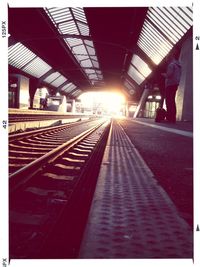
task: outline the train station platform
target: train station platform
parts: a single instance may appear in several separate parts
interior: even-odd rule
[[[97,259],[126,258],[133,259],[140,258],[144,259],[149,258],[193,258],[192,213],[192,172],[192,127],[191,123],[177,123],[176,125],[162,124],[156,124],[150,120],[130,120],[114,120],[105,151],[94,196],[91,207],[79,254],[79,258],[86,259]]]
[[[89,119],[90,116],[82,114],[63,113],[55,111],[40,110],[18,109],[9,109],[9,125],[8,132],[11,133],[19,132],[24,131],[28,129],[34,129],[46,127],[57,126],[66,123],[71,123],[76,122],[80,120],[85,120]]]

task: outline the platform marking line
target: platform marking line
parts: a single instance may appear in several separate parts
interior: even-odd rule
[[[136,120],[132,120],[132,122],[135,122],[139,124],[143,124],[143,125],[158,129],[169,132],[184,136],[186,137],[193,138],[193,133],[188,131],[181,130],[169,128],[168,127],[160,126],[149,123],[143,122]]]

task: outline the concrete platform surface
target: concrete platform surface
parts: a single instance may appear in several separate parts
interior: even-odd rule
[[[138,150],[150,169],[154,174],[156,179],[169,195],[181,214],[190,225],[193,226],[193,149],[192,126],[192,122],[177,122],[176,124],[160,123],[156,123],[152,120],[144,119],[139,119],[135,120],[120,120],[120,125],[121,125],[132,142]],[[144,122],[147,124],[140,124]]]
[[[120,125],[124,127],[128,124],[133,129],[133,124],[140,131],[139,127],[148,127],[150,131],[155,130],[150,127],[124,121],[119,124],[115,121],[112,128],[106,148],[89,216],[88,221],[81,246],[79,258],[92,258],[123,258],[140,258],[144,259],[149,258],[193,258],[193,239],[191,227],[189,225],[180,214],[173,202],[166,192],[156,179],[153,173],[142,158],[140,154],[125,132]],[[147,142],[142,143],[144,150]],[[140,133],[145,135],[144,128]],[[168,132],[167,135],[173,135]],[[181,136],[181,138],[190,138]],[[162,134],[157,132],[157,135]],[[149,143],[152,143],[150,138]],[[173,179],[173,177],[168,178]]]

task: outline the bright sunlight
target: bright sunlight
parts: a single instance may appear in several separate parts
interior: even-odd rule
[[[122,116],[124,115],[125,105],[125,98],[123,94],[111,92],[86,92],[88,93],[84,93],[78,98],[81,100],[81,104],[84,111],[84,113],[89,113],[99,115],[118,116]]]

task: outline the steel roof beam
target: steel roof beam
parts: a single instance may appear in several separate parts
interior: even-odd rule
[[[64,38],[62,39],[67,38],[71,38],[85,40],[93,41],[91,37],[92,36],[87,36],[83,35],[79,34],[81,35],[71,34],[60,34],[60,37]]]

